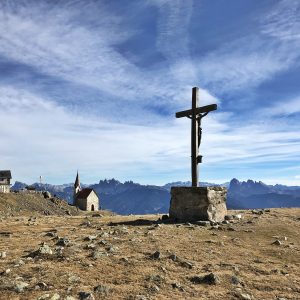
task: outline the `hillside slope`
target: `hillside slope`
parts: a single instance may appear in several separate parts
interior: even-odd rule
[[[12,216],[21,214],[36,215],[77,215],[81,213],[76,207],[69,205],[66,201],[55,198],[45,199],[43,195],[39,194],[15,193],[10,193],[6,194],[0,193],[0,216]]]

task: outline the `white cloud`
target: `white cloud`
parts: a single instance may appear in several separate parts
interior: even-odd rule
[[[50,102],[25,92],[16,91],[12,89],[2,88],[1,90],[3,104],[7,104],[7,99],[20,99],[21,101],[14,100],[9,106],[3,105],[4,109],[0,110],[0,118],[4,125],[0,128],[1,140],[0,156],[5,158],[5,165],[14,170],[18,170],[15,175],[19,179],[37,178],[40,174],[61,178],[65,177],[78,168],[84,171],[95,173],[93,180],[107,176],[115,176],[133,169],[132,163],[136,169],[142,166],[151,169],[155,167],[159,169],[167,168],[170,161],[176,159],[176,148],[182,143],[174,138],[183,131],[184,126],[173,125],[168,128],[139,126],[103,122],[91,117],[70,114],[65,109],[55,106]],[[165,154],[169,152],[170,156],[164,161],[156,162],[157,153]]]
[[[295,0],[283,0],[278,2],[277,6],[270,11],[266,16],[262,22],[263,27],[262,28],[262,32],[267,35],[277,38],[283,41],[291,41],[300,40],[300,5],[299,1]]]
[[[73,179],[73,174],[78,167],[90,182],[106,177],[133,178],[138,174],[146,172],[150,174],[163,173],[172,178],[170,174],[185,173],[189,176],[190,158],[190,119],[175,119],[153,126],[129,125],[106,121],[102,121],[92,116],[70,113],[63,108],[29,93],[7,88],[0,88],[1,100],[5,105],[5,99],[20,99],[9,106],[3,105],[4,109],[0,110],[0,117],[4,126],[0,127],[1,142],[0,155],[5,163],[2,167],[6,167],[14,170],[14,178],[20,180],[37,180],[38,176],[42,175],[46,178],[55,178],[55,182],[62,182],[68,178]],[[203,119],[203,136],[200,152],[204,157],[205,167],[221,169],[227,166],[253,165],[258,164],[299,161],[299,132],[297,128],[281,127],[276,124],[267,124],[262,122],[258,124],[247,124],[241,127],[230,128],[227,120],[231,114],[218,113],[209,115]]]
[[[261,111],[260,114],[266,116],[270,117],[281,116],[288,116],[293,114],[300,113],[300,97],[295,98],[283,101],[275,105],[266,108]]]

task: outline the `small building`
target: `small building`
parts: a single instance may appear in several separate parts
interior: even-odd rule
[[[84,188],[77,194],[76,201],[76,206],[82,210],[91,211],[95,211],[99,209],[99,199],[96,193],[93,189],[89,188]]]
[[[10,170],[0,170],[0,193],[10,193],[10,180],[12,179],[11,172]]]
[[[89,211],[95,211],[99,210],[99,198],[96,192],[91,188],[81,188],[80,184],[79,175],[77,171],[76,181],[75,179],[74,188],[74,192],[73,201],[75,206],[82,210]]]

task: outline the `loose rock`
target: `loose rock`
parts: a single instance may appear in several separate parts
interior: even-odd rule
[[[151,259],[160,259],[161,255],[162,254],[158,251],[157,251],[152,254],[150,256]]]
[[[107,286],[101,284],[99,285],[94,288],[94,292],[99,294],[107,296],[109,294],[110,290]]]
[[[164,214],[166,215],[162,215],[161,220],[164,221],[169,219],[169,215]]]
[[[232,276],[231,278],[231,282],[236,285],[241,285],[242,283],[238,277],[236,276]]]
[[[185,261],[182,261],[180,264],[181,266],[186,268],[191,269],[193,268],[193,264],[189,262]]]
[[[5,270],[1,272],[0,271],[0,276],[4,276],[9,274],[11,271],[11,269],[7,269]]]
[[[225,220],[221,223],[226,225],[229,224],[231,223],[227,220]]]
[[[79,299],[82,300],[95,300],[95,298],[93,294],[89,292],[80,291],[78,295],[79,295]]]
[[[195,224],[201,226],[207,227],[210,226],[210,221],[196,221]]]
[[[32,253],[31,252],[31,256],[35,257],[35,256],[52,255],[53,253],[52,248],[51,250],[50,246],[43,242],[39,248],[37,249],[39,250],[37,250]]]
[[[233,219],[240,220],[242,219],[242,215],[240,214],[237,214],[232,216],[235,218]]]
[[[57,237],[57,233],[55,232],[48,232],[44,235],[48,237],[54,237],[52,238]]]
[[[70,241],[68,237],[63,237],[59,238],[56,244],[58,246],[64,246],[62,247],[68,246],[70,245]]]
[[[97,237],[97,235],[90,235],[86,237],[83,239],[86,241],[92,241],[96,239]]]
[[[6,253],[7,252],[4,251],[0,252],[0,258],[6,258]]]
[[[94,259],[98,259],[100,258],[108,255],[106,252],[102,251],[101,251],[97,249],[97,250],[94,251],[92,255],[93,260]]]
[[[177,289],[183,292],[184,292],[184,289],[182,288],[180,284],[176,283],[172,283],[171,285],[173,289]]]
[[[213,273],[210,273],[210,274],[202,276],[195,276],[191,278],[190,279],[192,283],[198,284],[205,283],[203,284],[215,285],[219,283],[220,281],[219,277]]]
[[[73,275],[68,278],[68,282],[72,284],[75,283],[79,283],[81,279],[80,278],[80,277],[76,275]]]
[[[154,293],[158,293],[160,290],[160,289],[157,285],[153,284],[155,285],[152,285],[149,289],[150,292]]]
[[[57,293],[56,293],[49,299],[52,300],[59,300],[60,299],[60,295]]]
[[[237,299],[244,300],[251,300],[252,298],[249,294],[245,293],[242,292],[238,290],[238,291],[235,292],[235,296],[239,298]]]
[[[174,254],[172,254],[169,256],[169,260],[170,259],[173,261],[178,261],[178,257]]]
[[[36,284],[35,289],[38,290],[40,289],[45,290],[47,288],[47,284],[44,282],[40,282]],[[50,298],[50,295],[49,296]]]
[[[37,300],[45,300],[50,298],[50,294],[45,294],[37,298]]]
[[[81,222],[81,226],[92,227],[92,225],[90,221],[88,220],[84,221],[82,224]]]
[[[264,210],[252,210],[252,213],[258,215],[262,215],[264,212]]]
[[[282,245],[282,242],[281,241],[277,239],[278,240],[276,240],[273,242],[271,243],[274,245],[278,245],[278,246]]]
[[[96,244],[90,243],[92,244],[87,244],[85,247],[85,249],[95,249],[97,247]]]
[[[20,281],[15,284],[15,288],[16,292],[20,293],[24,291],[24,289],[26,289],[29,285],[28,283],[21,281]]]
[[[230,231],[236,231],[236,229],[232,227],[228,227],[227,230]]]
[[[47,191],[45,191],[42,193],[45,199],[47,199],[51,198],[51,193]]]

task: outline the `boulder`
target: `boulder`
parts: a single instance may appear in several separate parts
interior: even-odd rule
[[[51,198],[51,193],[47,191],[45,191],[42,193],[45,199],[47,199]]]
[[[169,212],[170,218],[177,220],[175,221],[187,222],[204,221],[221,222],[223,221],[227,212],[226,204],[226,200],[227,190],[226,188],[217,186],[218,187],[171,187],[171,200]]]

